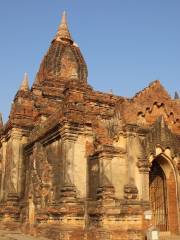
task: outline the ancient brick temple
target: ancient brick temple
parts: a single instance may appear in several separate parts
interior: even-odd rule
[[[90,86],[87,81],[88,73],[86,64],[78,46],[72,39],[68,28],[65,14],[63,14],[62,21],[48,51],[42,61],[34,83],[30,89],[28,85],[28,79],[26,74],[19,90],[15,96],[7,123],[0,122],[0,227],[19,228],[26,232],[49,237],[49,239],[90,240],[124,240],[129,239],[140,240],[144,239],[145,233],[150,226],[155,226],[162,234],[179,234],[180,226],[180,100],[177,94],[175,99],[171,98],[159,81],[154,81],[146,88],[138,93],[131,99],[97,91]]]

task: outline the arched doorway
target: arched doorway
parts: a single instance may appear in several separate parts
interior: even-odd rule
[[[150,199],[151,207],[153,215],[153,225],[157,227],[159,230],[163,231],[167,231],[168,229],[168,218],[167,199],[167,191],[166,178],[163,170],[157,161],[153,161],[153,162],[150,173],[150,180],[149,178],[150,186]]]
[[[178,205],[176,189],[177,189],[177,184],[175,176],[175,172],[172,164],[167,159],[160,155],[153,160],[150,171],[149,176],[149,192],[151,209],[153,214],[152,219],[152,224],[157,227],[161,231],[169,231],[173,233],[178,233]]]

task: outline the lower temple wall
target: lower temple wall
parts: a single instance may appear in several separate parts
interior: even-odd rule
[[[144,237],[141,231],[131,230],[125,232],[125,231],[116,230],[112,231],[108,231],[105,229],[101,228],[97,229],[85,230],[76,229],[72,230],[64,230],[60,231],[58,227],[56,230],[53,226],[53,228],[49,228],[49,226],[44,226],[39,229],[40,236],[44,236],[54,240],[125,240],[129,239],[134,240],[144,240]]]
[[[35,236],[42,236],[47,238],[50,240],[130,240],[145,240],[144,232],[148,227],[149,223],[145,222],[143,213],[144,211],[142,206],[139,201],[133,200],[132,201],[128,201],[120,206],[115,204],[107,205],[100,204],[99,206],[91,204],[88,209],[88,214],[86,213],[82,203],[65,204],[61,204],[60,207],[48,208],[41,209],[35,213],[33,218],[30,217],[30,213],[25,205],[24,210],[16,206],[9,206],[1,205],[2,209],[0,212],[0,228],[14,230],[20,230],[25,233]]]
[[[23,223],[15,222],[8,220],[1,220],[0,227],[2,229],[6,229],[10,230],[15,231],[19,230],[26,234],[38,237],[45,237],[52,240],[145,240],[144,232],[142,228],[142,224],[138,221],[128,221],[128,226],[126,221],[119,221],[117,226],[113,226],[112,224],[108,226],[96,227],[87,227],[87,228],[80,226],[77,227],[74,219],[74,225],[71,226],[51,223],[43,223],[31,225],[27,223]]]

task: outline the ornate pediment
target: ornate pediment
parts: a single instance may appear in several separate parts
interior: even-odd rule
[[[138,112],[138,118],[137,120],[139,125],[143,125],[146,126],[155,122],[155,121],[158,117],[163,116],[165,120],[171,128],[173,130],[178,132],[179,127],[179,120],[178,115],[173,112],[174,111],[169,111],[169,109],[164,103],[154,102],[152,106],[150,107],[145,107],[147,108],[143,111]]]
[[[162,116],[160,117],[159,117],[157,121],[150,127],[149,132],[146,137],[146,148],[148,153],[154,152],[156,146],[160,145],[161,146],[165,149],[166,148],[171,148],[174,153],[175,154],[176,154],[180,153],[180,148],[179,144],[180,140],[180,135],[176,135],[173,133],[171,131],[165,121],[164,117]]]

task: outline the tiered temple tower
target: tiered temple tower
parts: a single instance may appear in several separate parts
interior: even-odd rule
[[[130,99],[96,91],[87,82],[88,73],[86,64],[78,46],[73,40],[67,26],[66,14],[64,13],[58,31],[42,61],[33,86],[29,88],[27,73],[25,74],[23,82],[14,99],[8,121],[4,125],[0,117],[0,214],[1,226],[12,228],[21,227],[25,232],[48,237],[52,239],[67,239],[74,240],[85,239],[92,240],[119,239],[123,240],[130,239],[143,240],[147,229],[152,225],[165,235],[179,234],[180,226],[180,190],[180,101],[178,97],[172,99],[163,87],[159,81],[155,81],[143,90]]]

